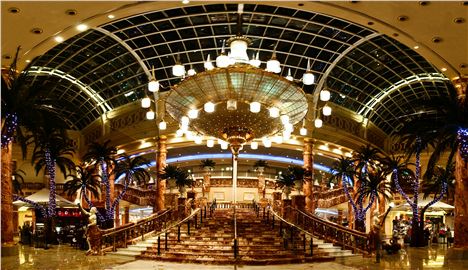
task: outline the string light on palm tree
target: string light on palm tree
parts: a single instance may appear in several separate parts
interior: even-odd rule
[[[459,145],[459,151],[462,158],[465,162],[468,162],[468,128],[464,128],[460,127],[457,132],[457,138]]]

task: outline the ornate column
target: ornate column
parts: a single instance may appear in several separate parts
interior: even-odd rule
[[[265,176],[263,173],[264,169],[264,167],[259,167],[258,170],[259,174],[258,175],[258,190],[259,194],[262,194],[258,197],[262,198],[265,198],[266,189],[266,185]]]
[[[167,140],[166,136],[160,136],[157,141],[156,162],[156,170],[158,174],[166,166],[167,150]],[[165,179],[161,179],[157,176],[156,191],[155,205],[153,208],[153,213],[165,209],[165,199],[166,181]]]
[[[340,225],[342,225],[343,219],[343,211],[342,209],[338,209],[337,219],[337,223]]]
[[[293,208],[295,208],[301,211],[305,211],[305,195],[293,195],[292,198],[291,203]],[[293,222],[297,222],[299,221],[298,216],[300,215],[299,212],[294,211],[293,213],[290,213],[291,218],[293,219]]]
[[[125,224],[129,223],[129,212],[130,208],[129,206],[125,206],[124,209],[124,217],[123,224]]]
[[[284,219],[289,220],[292,218],[291,215],[292,212],[290,207],[292,206],[292,200],[290,199],[283,199],[282,210],[282,215]]]
[[[282,198],[282,193],[277,191],[274,191],[272,195],[273,199],[273,201],[280,201]]]
[[[465,255],[468,248],[468,200],[467,202],[468,194],[468,156],[462,156],[460,152],[462,146],[467,147],[468,138],[464,137],[461,141],[456,155],[455,170],[455,201],[454,232],[454,248],[463,248]],[[468,98],[466,96],[468,88],[468,78],[462,78],[454,81],[454,84],[460,97]]]
[[[117,227],[121,225],[120,214],[120,207],[118,203],[117,206],[115,208],[115,216],[114,227]]]
[[[2,166],[1,171],[1,243],[13,243],[13,220],[12,187],[12,169],[11,165],[12,155],[12,143],[9,143],[7,147],[1,149],[1,162]]]
[[[212,167],[206,166],[204,167],[203,168],[204,172],[203,176],[202,189],[202,196],[207,198],[207,200],[209,200],[210,182],[211,177],[211,173]]]
[[[314,180],[313,171],[313,147],[314,143],[313,139],[309,138],[304,138],[303,157],[304,164],[304,168],[311,171],[312,173],[311,179],[308,180],[310,181],[305,181],[303,186],[303,190],[305,197],[305,210],[312,213],[315,211],[316,206],[314,205],[313,190],[313,184]]]

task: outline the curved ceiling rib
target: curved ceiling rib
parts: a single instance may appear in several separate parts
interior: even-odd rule
[[[144,71],[148,77],[149,79],[151,76],[151,74],[148,68],[143,62],[142,60],[129,46],[118,37],[112,33],[102,28],[96,28],[96,30],[105,34],[116,40],[117,42],[128,50],[138,62],[141,66]]]
[[[73,84],[77,86],[86,93],[86,95],[94,101],[96,105],[100,107],[102,111],[100,112],[103,114],[111,110],[110,106],[97,92],[87,85],[70,75],[62,71],[45,67],[33,66],[28,70],[28,73],[33,74],[40,74],[53,76],[57,76],[68,81]]]

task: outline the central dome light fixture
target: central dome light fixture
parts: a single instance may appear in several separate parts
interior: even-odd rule
[[[251,143],[251,148],[256,149],[261,141],[265,147],[271,147],[271,142],[280,143],[289,139],[295,130],[302,136],[307,136],[306,124],[295,128],[296,124],[303,120],[308,110],[308,102],[304,92],[297,84],[311,85],[315,83],[315,77],[312,68],[311,59],[307,59],[307,67],[301,79],[295,79],[288,68],[286,78],[278,75],[281,71],[281,64],[277,58],[277,53],[275,48],[270,59],[266,63],[265,69],[261,68],[260,54],[258,49],[250,53],[251,59],[248,52],[251,40],[242,34],[242,21],[243,5],[239,4],[237,20],[237,34],[227,40],[223,41],[219,55],[212,62],[211,55],[207,55],[203,64],[205,71],[197,73],[191,65],[187,72],[181,61],[181,54],[177,53],[172,71],[173,75],[181,79],[180,83],[173,85],[165,100],[165,107],[168,113],[179,122],[178,137],[189,133],[193,136],[185,136],[200,143],[202,137],[211,138],[207,142],[211,148],[214,144],[213,137],[222,140],[221,147],[226,149],[226,143],[230,145],[232,153],[236,155],[245,143]],[[158,92],[160,86],[155,77],[153,68],[148,88],[151,92]],[[330,92],[323,89],[320,93],[320,100],[325,101],[330,100]],[[142,107],[147,108],[151,107],[151,100],[146,97],[141,100]],[[331,111],[331,107],[323,107],[323,115],[327,116]],[[154,119],[154,111],[147,113],[148,119]],[[161,131],[166,127],[165,122],[160,126]],[[317,120],[315,124],[317,128],[321,126]]]

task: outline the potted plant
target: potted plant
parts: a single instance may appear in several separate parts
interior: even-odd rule
[[[264,169],[269,167],[268,162],[265,160],[257,160],[254,164],[253,168],[254,167],[260,174],[263,174],[264,170]]]
[[[176,181],[176,180],[180,173],[180,168],[174,165],[172,165],[168,164],[159,174],[159,177],[166,180],[171,193],[172,193],[172,190],[177,186]]]
[[[193,182],[193,181],[190,177],[190,176],[189,172],[185,170],[179,169],[178,174],[176,177],[175,182],[175,183],[179,190],[180,196],[180,197],[184,197],[186,193],[186,187],[188,186],[192,186]]]
[[[299,166],[289,166],[286,174],[280,175],[279,180],[282,181],[281,178],[285,179],[286,177],[287,181],[287,185],[288,184],[292,185],[289,187],[295,187],[299,194],[301,194],[302,189],[305,179],[311,176],[311,171]],[[289,189],[289,193],[291,192]]]
[[[295,186],[295,178],[293,174],[292,175],[288,169],[288,172],[285,173],[280,175],[279,176],[276,182],[276,186],[282,189],[282,190],[285,195],[285,199],[289,199],[289,196],[293,187]]]
[[[200,168],[204,169],[205,172],[209,172],[210,171],[214,169],[212,168],[214,168],[216,164],[213,160],[209,159],[203,159],[205,160],[201,160],[200,164]]]

